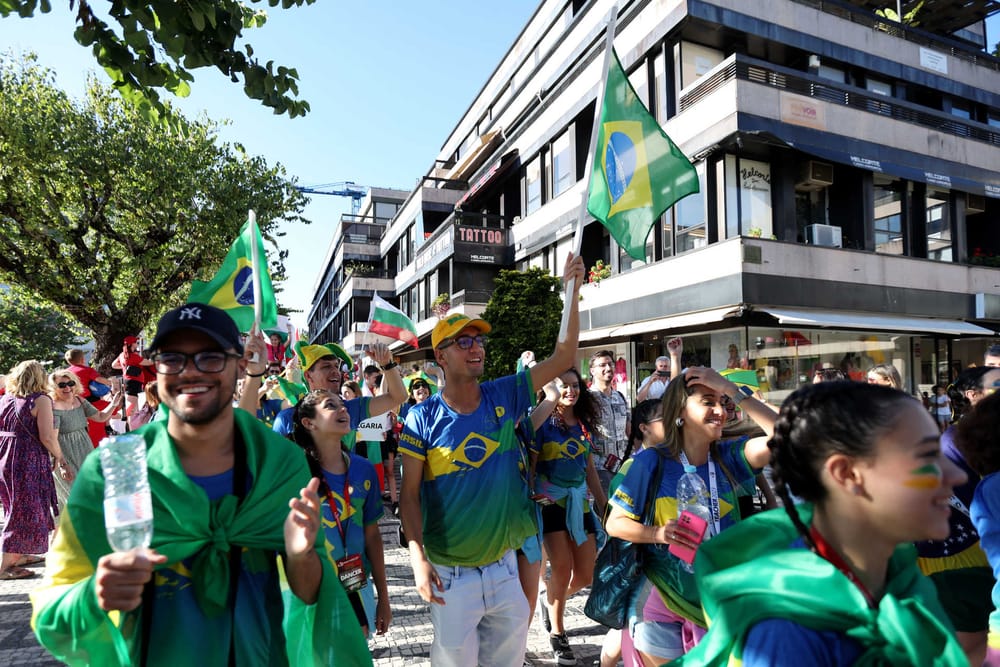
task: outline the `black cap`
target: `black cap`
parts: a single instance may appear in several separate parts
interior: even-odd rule
[[[244,352],[240,333],[233,319],[224,311],[216,307],[198,303],[187,303],[164,314],[158,322],[156,334],[150,346],[151,351],[158,352],[165,338],[174,332],[189,329],[201,332],[212,338],[225,350],[232,349],[241,354]]]

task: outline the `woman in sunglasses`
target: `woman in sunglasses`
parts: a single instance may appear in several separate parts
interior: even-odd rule
[[[66,467],[72,474],[68,479],[63,477],[58,470],[54,471],[54,476],[59,506],[63,507],[69,495],[72,482],[82,465],[85,458],[94,448],[88,432],[88,421],[107,422],[119,406],[117,389],[112,395],[107,407],[100,411],[81,397],[83,387],[77,376],[67,369],[61,369],[49,374],[49,392],[53,402],[54,421]]]

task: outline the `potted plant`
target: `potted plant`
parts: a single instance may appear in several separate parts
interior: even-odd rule
[[[605,261],[599,259],[590,269],[588,272],[588,282],[596,284],[605,279],[611,276],[611,267],[603,262]]]
[[[451,307],[450,296],[448,293],[441,293],[432,301],[431,308],[432,312],[440,319],[443,319],[447,314]]]

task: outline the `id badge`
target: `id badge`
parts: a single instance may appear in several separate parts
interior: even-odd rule
[[[360,554],[353,554],[337,560],[336,563],[339,578],[346,591],[350,593],[358,591],[367,585],[362,559]]]
[[[612,473],[617,473],[621,466],[621,459],[614,454],[608,454],[604,461],[604,468]]]

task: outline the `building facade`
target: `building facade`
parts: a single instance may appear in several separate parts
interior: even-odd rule
[[[702,190],[673,205],[652,228],[643,262],[627,256],[598,222],[587,219],[580,250],[588,267],[600,259],[611,266],[612,277],[583,287],[580,363],[595,349],[609,349],[624,360],[633,389],[650,371],[672,335],[685,337],[685,363],[751,368],[771,400],[778,401],[828,363],[858,377],[878,362],[895,364],[911,392],[949,381],[961,367],[982,362],[982,352],[1000,330],[1000,62],[986,53],[984,17],[1000,9],[996,2],[925,3],[917,29],[877,15],[866,0],[635,0],[620,3],[614,46],[636,92],[696,168]],[[417,322],[424,348],[412,356],[427,357],[435,297],[446,293],[453,309],[479,315],[488,299],[498,269],[537,266],[557,272],[573,242],[602,73],[604,36],[613,1],[545,0],[539,7],[443,145],[430,171],[385,226],[378,243],[378,265],[401,308]],[[359,299],[330,339],[367,320],[362,295],[339,294],[339,304]],[[325,301],[335,280],[320,285],[315,302]]]

